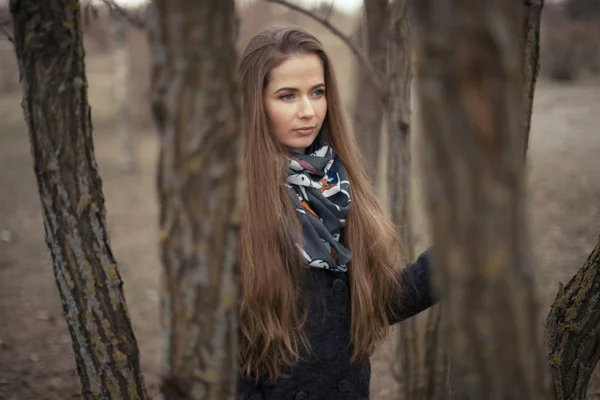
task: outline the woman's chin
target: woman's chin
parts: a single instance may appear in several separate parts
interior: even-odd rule
[[[314,141],[316,137],[317,136],[311,136],[299,138],[295,138],[295,139],[290,141],[285,145],[289,148],[293,149],[297,152],[303,153],[306,148],[310,147],[310,146]],[[302,150],[300,151],[297,150]]]

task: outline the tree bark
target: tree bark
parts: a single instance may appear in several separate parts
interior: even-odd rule
[[[106,227],[104,199],[101,180],[94,156],[90,107],[87,98],[87,86],[80,20],[80,6],[77,0],[11,0],[10,6],[13,22],[16,53],[20,70],[23,99],[22,106],[29,133],[35,173],[41,202],[46,241],[52,257],[54,273],[73,346],[84,399],[146,399],[137,344],[129,318],[122,288],[123,284],[110,245]]]
[[[160,153],[157,182],[160,211],[160,247],[163,266],[162,315],[166,341],[166,362],[161,390],[165,399],[233,399],[239,370],[237,325],[238,321],[238,284],[237,235],[240,218],[238,201],[240,188],[239,171],[241,136],[239,88],[237,83],[235,43],[237,35],[234,0],[154,0],[150,36],[153,58],[153,112],[160,137]]]
[[[523,42],[522,44],[524,52],[523,57],[523,109],[524,113],[523,118],[523,153],[525,158],[527,153],[530,133],[535,87],[540,68],[540,38],[541,16],[544,0],[523,0],[526,8],[524,15],[524,28],[522,38]]]
[[[561,284],[547,319],[546,334],[546,339],[553,377],[556,400],[585,400],[588,384],[594,370],[600,359],[600,305],[598,301],[598,295],[600,291],[600,236],[596,246],[583,266],[565,287]]]
[[[409,260],[414,258],[414,247],[410,214],[411,166],[411,146],[410,142],[411,130],[411,109],[412,49],[410,45],[413,40],[411,27],[412,23],[406,0],[395,0],[391,6],[391,20],[387,50],[389,101],[386,114],[388,118],[387,192],[391,218],[395,222],[401,238],[403,252]],[[450,374],[450,366],[440,329],[441,317],[440,305],[428,311],[426,326],[422,326],[418,318],[412,318],[399,324],[398,335],[397,360],[399,372],[396,377],[401,384],[402,398],[409,399],[451,399]]]
[[[378,163],[380,156],[380,139],[384,106],[380,96],[368,76],[368,72],[360,67],[357,72],[357,79],[354,118],[354,131],[359,142],[369,176],[374,184],[377,183]],[[360,28],[363,39],[363,50],[381,81],[385,83],[386,69],[386,46],[388,39],[390,21],[388,0],[369,0],[364,2],[363,21]]]
[[[576,273],[565,287],[561,284],[546,321],[546,340],[556,400],[585,400],[588,385],[594,370],[600,359],[600,306],[597,299],[600,288],[600,237],[596,246],[581,269]],[[526,0],[527,12],[525,22],[524,82],[523,93],[525,117],[524,126],[525,132],[524,141],[526,154],[530,127],[535,84],[539,70],[539,49],[541,12],[544,4],[542,0]]]
[[[422,398],[429,400],[450,400],[454,399],[454,390],[452,376],[452,366],[448,349],[447,343],[443,334],[445,330],[442,326],[444,322],[444,311],[442,303],[431,308],[428,314],[427,324],[425,330],[425,339],[426,349],[424,367],[424,371],[426,388]]]
[[[385,105],[387,121],[387,166],[386,170],[387,200],[390,211],[390,217],[400,236],[402,251],[408,261],[414,258],[410,203],[411,166],[410,147],[410,103],[411,93],[410,88],[412,76],[411,63],[411,28],[405,0],[396,0],[391,3],[388,12],[385,7],[380,10],[382,20],[387,20],[387,29],[382,29],[387,46],[385,54],[387,82],[389,93],[388,101]],[[398,373],[396,377],[401,386],[402,398],[410,399],[417,398],[422,399],[424,356],[423,332],[416,317],[401,323],[398,328],[398,341],[396,358]],[[371,141],[370,146],[376,145],[379,153],[378,141]],[[363,94],[366,89],[361,87],[358,93]],[[380,116],[377,123],[372,129],[376,126],[380,129]],[[370,107],[382,108],[379,103]],[[369,46],[376,45],[369,42]],[[363,115],[362,109],[359,115]]]
[[[463,399],[550,399],[546,377],[547,369],[538,322],[539,307],[536,295],[529,250],[528,227],[524,204],[524,160],[522,156],[522,55],[519,44],[523,9],[519,1],[499,2],[491,0],[447,0],[434,2],[427,0],[414,3],[418,22],[418,75],[424,139],[423,156],[425,191],[430,213],[436,264],[441,266],[436,275],[448,315],[447,335],[452,356],[457,397]]]
[[[387,175],[388,197],[391,218],[399,231],[402,246],[407,258],[413,259],[413,249],[412,226],[410,218],[410,183],[411,171],[410,142],[410,129],[411,111],[410,107],[412,71],[411,64],[411,24],[408,17],[407,0],[396,0],[392,3],[390,23],[387,41],[387,69],[389,96],[386,106],[388,137]]]

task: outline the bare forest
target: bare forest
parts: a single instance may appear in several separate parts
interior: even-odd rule
[[[171,212],[160,200],[169,190],[157,176],[158,160],[170,157],[168,144],[161,149],[157,133],[156,98],[157,73],[151,69],[153,56],[147,33],[135,21],[150,22],[146,8],[128,10],[128,17],[99,5],[82,13],[83,42],[95,155],[102,182],[110,247],[118,268],[140,356],[140,365],[148,398],[155,398],[164,387],[165,339],[160,324],[161,291],[164,284],[160,254],[168,253],[159,222]],[[536,287],[544,318],[548,313],[561,284],[565,286],[586,260],[598,242],[600,228],[600,10],[586,9],[584,0],[546,1],[541,22],[541,70],[535,89],[527,154],[525,196]],[[9,8],[0,1],[0,22],[8,33],[0,38],[0,400],[63,400],[83,398],[74,353],[45,238],[44,220],[32,158],[32,146],[21,106],[23,97],[17,61],[10,37]],[[235,47],[239,53],[251,36],[268,26],[285,24],[304,27],[321,39],[332,58],[348,116],[358,130],[370,125],[383,134],[375,136],[378,165],[372,179],[378,183],[380,201],[394,213],[394,203],[385,177],[391,164],[387,149],[391,142],[384,129],[394,120],[382,114],[374,123],[360,118],[361,111],[372,108],[374,94],[366,88],[359,61],[348,45],[320,22],[272,1],[238,1],[236,8],[240,25]],[[432,235],[427,220],[425,175],[419,149],[427,143],[423,135],[422,112],[417,104],[418,88],[413,80],[410,117],[411,137],[409,216],[413,228],[408,234],[415,254],[431,245]],[[372,357],[371,399],[396,400],[405,392],[396,378],[402,368],[395,360],[400,326],[395,326],[388,340]],[[358,46],[364,32],[362,11],[351,12],[325,4],[311,8],[312,12],[331,23]],[[587,399],[600,400],[600,368],[595,369],[587,390]],[[425,327],[429,316],[427,311],[415,319],[414,324]],[[227,112],[237,113],[235,98]],[[223,195],[235,191],[234,179]],[[162,65],[164,75],[169,73],[169,65]],[[235,136],[236,125],[228,128]],[[229,165],[232,178],[236,169]],[[236,205],[230,204],[231,215]]]

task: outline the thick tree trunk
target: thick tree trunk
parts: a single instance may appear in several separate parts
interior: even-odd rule
[[[130,107],[129,103],[131,99],[129,87],[130,77],[129,71],[130,67],[129,53],[127,43],[127,34],[129,27],[129,22],[121,15],[113,11],[109,23],[112,42],[113,94],[115,103],[116,113],[115,127],[120,143],[119,150],[121,154],[120,158],[122,163],[123,168],[127,171],[132,171],[135,167],[132,132],[131,128]]]
[[[546,338],[553,377],[556,400],[585,400],[589,381],[594,370],[600,359],[600,305],[598,298],[600,291],[600,237],[595,248],[589,256],[587,261],[565,287],[561,285],[547,319]]]
[[[166,361],[162,392],[166,399],[232,399],[236,390],[236,379],[239,366],[237,349],[238,289],[237,234],[240,217],[238,202],[241,135],[239,89],[237,85],[235,44],[237,33],[237,24],[233,0],[154,0],[152,9],[151,42],[153,57],[153,111],[161,142],[157,182],[160,207],[160,244],[164,275],[162,291],[162,313],[166,342]]]
[[[358,68],[357,79],[354,118],[354,130],[360,145],[365,161],[368,174],[374,184],[377,183],[378,163],[380,156],[380,139],[384,106],[379,94],[363,68]],[[364,52],[383,83],[386,75],[386,45],[390,22],[388,0],[370,0],[364,2],[363,21],[360,27]]]
[[[66,320],[73,344],[77,369],[84,399],[146,399],[137,345],[128,315],[122,288],[122,282],[110,246],[106,227],[104,202],[101,180],[94,155],[90,109],[87,98],[87,83],[84,61],[79,2],[75,0],[11,0],[10,7],[13,20],[16,53],[20,69],[23,98],[22,106],[29,133],[36,177],[41,201],[46,240],[52,257],[54,272]]]
[[[424,139],[423,154],[425,190],[430,212],[436,264],[441,266],[436,276],[448,315],[447,335],[452,356],[457,396],[462,399],[548,399],[550,395],[546,384],[547,366],[544,356],[539,323],[539,312],[529,252],[529,242],[524,203],[524,161],[522,155],[522,55],[519,43],[523,8],[518,1],[499,2],[491,0],[448,0],[434,2],[425,0],[414,3],[418,18],[418,75]]]

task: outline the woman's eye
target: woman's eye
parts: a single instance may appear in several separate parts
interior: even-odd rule
[[[292,94],[286,94],[281,96],[278,98],[285,100],[291,100],[293,98]]]
[[[325,93],[323,89],[319,89],[317,90],[313,93],[314,95],[319,97],[320,96],[324,95],[324,93]]]

